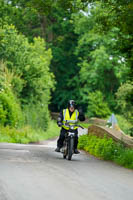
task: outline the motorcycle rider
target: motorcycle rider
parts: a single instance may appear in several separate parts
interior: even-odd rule
[[[67,109],[63,109],[60,113],[58,118],[57,123],[59,127],[63,127],[61,129],[59,138],[57,142],[57,148],[55,150],[56,152],[60,152],[61,147],[62,148],[65,137],[65,135],[67,131],[70,128],[66,127],[68,126],[62,125],[62,122],[64,125],[65,121],[70,121],[68,122],[72,121],[71,125],[72,124],[73,124],[79,120],[82,121],[86,120],[85,119],[85,117],[83,113],[81,108],[77,110],[76,108],[76,104],[74,100],[69,100],[68,104],[68,108]],[[78,127],[75,127],[74,130],[75,134],[74,149],[74,153],[76,154],[81,153],[77,150],[78,140]]]

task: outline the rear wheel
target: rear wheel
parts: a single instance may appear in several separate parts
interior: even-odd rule
[[[73,152],[74,142],[74,138],[70,138],[69,142],[68,143],[68,160],[71,160]]]

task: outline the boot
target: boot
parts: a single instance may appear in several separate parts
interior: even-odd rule
[[[55,150],[56,152],[60,152],[60,148],[58,146]]]
[[[80,153],[76,148],[74,151],[74,154],[79,154]]]

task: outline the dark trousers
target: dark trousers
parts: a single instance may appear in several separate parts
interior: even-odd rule
[[[66,129],[62,128],[60,132],[60,134],[59,138],[57,142],[57,145],[60,149],[63,145],[64,139],[65,139],[65,135],[67,131]],[[74,130],[75,134],[74,149],[77,149],[78,141],[78,130],[76,130],[78,129]]]

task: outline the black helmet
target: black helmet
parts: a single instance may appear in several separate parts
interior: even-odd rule
[[[76,106],[76,104],[74,100],[69,100],[68,104],[68,108],[73,107],[75,108]]]

